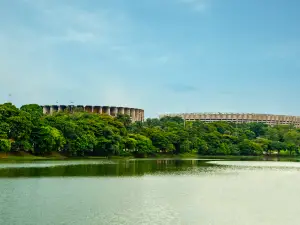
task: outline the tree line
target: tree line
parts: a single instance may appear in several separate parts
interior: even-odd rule
[[[143,156],[161,154],[171,154],[194,153],[202,155],[260,155],[265,154],[298,155],[300,144],[300,130],[292,125],[277,125],[272,127],[262,123],[248,123],[236,124],[222,121],[209,123],[184,121],[179,117],[150,118],[143,122],[132,122],[128,115],[119,115],[112,117],[108,115],[88,113],[78,110],[53,113],[52,115],[44,115],[40,106],[35,104],[24,105],[19,109],[11,103],[0,104],[0,152],[17,152],[24,151],[36,155],[45,155],[55,152],[70,156],[127,156],[131,155],[138,156]]]

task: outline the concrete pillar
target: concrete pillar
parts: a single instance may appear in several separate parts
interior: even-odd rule
[[[100,113],[100,106],[94,106],[93,109],[93,113],[98,113],[96,114]]]
[[[135,109],[134,108],[130,108],[130,115],[132,119],[132,121],[135,121],[136,117],[135,119]]]
[[[93,111],[93,107],[88,105],[89,106],[85,106],[84,109],[85,112],[92,113]]]
[[[56,105],[52,105],[50,108],[50,114],[54,113],[58,111],[58,106]]]
[[[65,105],[59,105],[58,108],[59,113],[60,112],[64,112],[66,110],[67,106]]]
[[[110,107],[108,106],[103,106],[102,109],[102,113],[105,114],[111,115],[110,112]]]
[[[47,114],[47,110],[46,106],[42,106],[43,108],[43,114]]]
[[[141,110],[141,121],[144,121],[144,110]]]
[[[125,113],[125,111],[123,107],[118,107],[118,114],[124,115]]]
[[[137,121],[141,121],[140,109],[135,109],[135,120]]]
[[[46,114],[50,114],[50,106],[46,105],[47,106],[43,106],[43,113]]]
[[[110,108],[110,115],[113,116],[117,116],[118,111],[117,108],[118,107],[113,106],[111,107]]]
[[[144,110],[140,109],[140,121],[143,121],[143,111]],[[199,120],[199,114],[197,117],[197,120]]]
[[[79,112],[83,112],[84,110],[84,106],[82,105],[77,105],[76,107],[76,111]]]
[[[125,114],[129,116],[130,116],[130,108],[124,108]]]
[[[72,113],[73,111],[74,113],[75,107],[76,109],[75,105],[68,105],[67,108],[68,111]]]

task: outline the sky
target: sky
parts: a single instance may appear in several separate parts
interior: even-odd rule
[[[224,112],[285,114],[290,115],[300,115],[299,89],[300,79],[300,1],[294,0],[114,0],[1,0],[0,5],[0,102],[11,102],[19,107],[25,104],[36,103],[42,105],[60,104],[97,105],[123,106],[144,109],[146,117],[156,117],[160,114],[168,113]]]

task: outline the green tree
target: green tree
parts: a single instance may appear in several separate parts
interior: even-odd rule
[[[31,117],[32,122],[38,122],[39,120],[43,115],[43,111],[42,107],[36,104],[27,104],[29,105],[24,105],[19,109],[22,111],[29,113]]]
[[[116,118],[116,119],[122,123],[123,123],[123,124],[127,130],[129,128],[132,122],[132,121],[129,115],[123,114],[125,115],[119,114],[118,114]]]
[[[263,149],[262,148],[259,144],[254,142],[250,140],[244,140],[239,144],[240,154],[243,155],[261,155],[263,153]]]
[[[295,130],[291,130],[284,134],[284,139],[288,147],[288,149],[290,153],[290,155],[291,155],[293,151],[297,153],[298,153],[298,149],[300,144],[300,133]]]
[[[11,149],[11,141],[7,139],[0,139],[0,152],[9,152]]]
[[[249,125],[248,125],[250,130],[255,133],[256,137],[262,136],[265,135],[267,127],[269,127],[266,124],[262,123],[249,123]]]
[[[221,143],[219,148],[216,153],[219,155],[231,155],[231,153],[232,153],[230,148],[228,144],[226,143]]]
[[[134,135],[134,139],[136,140],[135,152],[139,154],[144,154],[151,153],[154,147],[152,144],[152,141],[148,138],[142,135],[136,134],[138,135]]]
[[[53,127],[49,126],[45,125],[47,126],[42,126],[39,130],[37,138],[35,144],[34,148],[34,152],[37,154],[41,154],[48,153],[56,151],[57,152],[61,151],[66,141],[61,132],[57,129]]]
[[[209,148],[207,142],[204,140],[200,139],[199,141],[198,148],[198,154],[203,155],[209,155]]]

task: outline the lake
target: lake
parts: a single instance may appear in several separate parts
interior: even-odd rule
[[[84,160],[35,162],[29,163],[6,163],[0,164],[0,225],[54,225],[58,224],[71,225],[127,224],[164,225],[258,225],[300,225],[300,219],[300,163],[294,162],[289,162],[201,160],[187,159],[183,160],[165,159],[155,159],[151,160]]]

